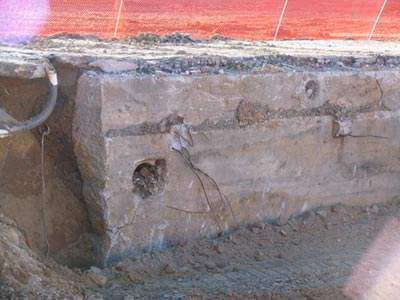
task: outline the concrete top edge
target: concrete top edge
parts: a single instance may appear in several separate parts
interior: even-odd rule
[[[70,38],[66,37],[36,38],[27,45],[13,46],[0,46],[0,76],[12,76],[26,78],[34,78],[43,77],[43,69],[36,61],[53,54],[56,63],[67,65],[85,70],[93,70],[97,72],[114,74],[123,73],[166,75],[173,74],[199,75],[204,74],[217,74],[243,72],[272,72],[323,71],[329,70],[342,71],[357,69],[377,70],[388,69],[400,69],[400,42],[360,41],[311,41],[307,40],[297,41],[281,41],[277,42],[267,41],[256,42],[231,40],[201,40],[192,42],[174,43],[141,42],[128,40],[120,41],[105,41],[94,38]]]
[[[12,53],[12,54],[0,51],[0,76],[11,77],[15,77],[24,79],[28,79],[43,78],[47,76],[44,65],[43,60],[38,57],[34,55],[21,55],[17,53]]]

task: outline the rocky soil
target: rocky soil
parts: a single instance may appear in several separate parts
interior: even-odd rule
[[[44,57],[51,57],[56,65],[72,66],[95,73],[127,73],[131,74],[160,76],[175,75],[196,75],[219,74],[242,72],[295,72],[337,70],[346,71],[355,69],[366,70],[398,69],[400,64],[400,42],[360,41],[349,40],[343,41],[313,41],[309,40],[295,41],[242,41],[229,39],[218,35],[206,40],[196,39],[187,34],[176,33],[172,35],[161,36],[153,34],[142,34],[138,36],[131,36],[121,40],[102,40],[95,36],[85,36],[73,34],[61,34],[50,37],[36,37],[26,44],[9,46],[0,44],[0,61],[22,56],[28,59],[36,59]]]
[[[102,270],[95,267],[86,270],[66,268],[49,259],[39,257],[30,250],[22,234],[11,220],[1,215],[0,222],[0,283],[0,299],[119,299],[123,300],[140,299],[350,299],[390,299],[399,292],[398,275],[393,269],[396,264],[397,250],[400,245],[400,203],[397,198],[392,203],[375,205],[368,207],[349,207],[342,205],[321,208],[289,219],[279,219],[272,223],[262,222],[243,227],[231,233],[212,240],[182,241],[170,248],[127,258]]]

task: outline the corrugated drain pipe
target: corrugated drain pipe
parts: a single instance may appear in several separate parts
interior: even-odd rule
[[[37,127],[47,120],[53,111],[56,104],[58,91],[58,83],[57,74],[55,68],[49,61],[45,61],[45,68],[48,80],[49,80],[49,94],[48,101],[45,107],[41,113],[31,119],[24,122],[19,122],[15,121],[12,117],[0,109],[0,138],[4,138],[15,134],[19,132],[28,131],[33,129]]]

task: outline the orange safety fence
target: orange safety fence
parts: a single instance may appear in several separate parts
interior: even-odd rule
[[[287,39],[374,39],[395,40],[400,38],[400,0],[244,0],[88,0],[84,1],[70,0],[0,0],[0,42],[21,42],[34,35],[52,35],[58,33],[93,34],[103,38],[121,38],[142,33],[169,34],[176,32],[188,33],[197,38],[208,38],[214,35],[220,35],[240,39],[258,40]]]

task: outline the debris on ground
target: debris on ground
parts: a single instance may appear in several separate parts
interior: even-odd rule
[[[70,269],[57,264],[50,259],[41,258],[32,252],[24,240],[24,236],[12,221],[0,214],[0,261],[2,267],[0,271],[0,299],[114,299],[118,300],[133,299],[266,299],[360,299],[352,296],[357,290],[346,290],[346,296],[343,291],[363,256],[371,257],[368,250],[380,236],[383,229],[394,227],[387,226],[388,220],[396,219],[398,224],[400,217],[399,200],[386,204],[377,204],[366,207],[349,207],[339,204],[329,207],[324,207],[289,218],[280,218],[274,223],[260,222],[212,240],[182,241],[167,249],[145,253],[128,258],[102,269],[93,266],[88,270]],[[138,172],[147,175],[154,170]],[[398,236],[389,233],[384,236]],[[378,268],[376,260],[373,265]],[[363,286],[360,282],[356,287]],[[385,252],[385,256],[391,255]]]
[[[149,196],[157,194],[159,191],[159,182],[161,175],[162,169],[161,171],[161,166],[153,165],[148,163],[144,163],[138,166],[134,172],[133,177],[133,183],[134,187],[132,190],[133,193],[137,193],[144,199],[148,198]]]

